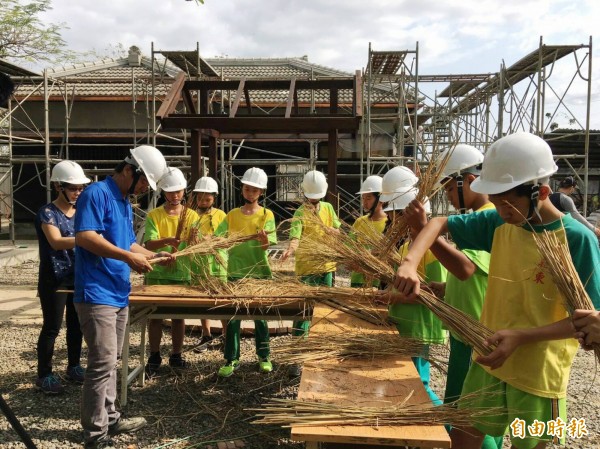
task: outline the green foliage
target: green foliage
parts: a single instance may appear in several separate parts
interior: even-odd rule
[[[40,19],[40,15],[51,8],[51,0],[0,0],[0,58],[7,58],[31,61],[64,61],[72,58],[72,53],[65,49],[65,41],[61,38],[60,30],[66,28],[65,23],[45,23]]]

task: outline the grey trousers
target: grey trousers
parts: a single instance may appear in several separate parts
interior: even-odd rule
[[[88,347],[88,358],[83,387],[81,409],[81,423],[83,428],[85,441],[93,441],[107,433],[108,426],[115,423],[120,417],[120,413],[116,410],[115,401],[117,394],[117,374],[116,365],[122,351],[125,331],[128,318],[128,307],[122,308],[84,303],[75,303],[75,305],[84,339]]]

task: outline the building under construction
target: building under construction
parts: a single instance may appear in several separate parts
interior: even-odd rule
[[[160,148],[169,163],[189,173],[192,182],[204,173],[216,178],[221,186],[220,205],[227,211],[240,203],[238,176],[251,166],[260,166],[270,175],[266,203],[281,218],[288,218],[300,197],[299,186],[303,173],[314,167],[328,174],[330,200],[344,218],[360,213],[357,192],[361,180],[370,174],[381,174],[394,165],[420,166],[429,163],[438,152],[457,143],[469,143],[484,151],[497,137],[520,130],[540,134],[550,143],[560,168],[557,179],[567,174],[580,178],[580,205],[586,212],[597,209],[600,132],[590,132],[591,62],[593,40],[579,45],[547,45],[540,39],[539,47],[510,65],[499,64],[493,72],[470,74],[427,74],[427,68],[419,65],[419,45],[407,50],[383,51],[369,46],[364,67],[352,74],[308,62],[308,57],[277,59],[202,58],[197,44],[193,51],[161,50],[152,45],[147,57],[136,47],[131,47],[127,58],[109,59],[35,73],[1,61],[0,71],[9,75],[18,88],[4,109],[0,109],[0,227],[12,239],[19,238],[22,223],[31,223],[39,206],[50,200],[50,173],[52,165],[63,159],[77,160],[92,177],[110,173],[133,146],[148,143]]]

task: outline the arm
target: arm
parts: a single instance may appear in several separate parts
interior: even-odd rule
[[[474,274],[477,268],[475,264],[463,253],[450,244],[442,237],[438,237],[432,246],[431,250],[441,264],[456,277],[462,281],[467,279]],[[427,222],[426,210],[422,204],[414,199],[404,211],[404,216],[413,231],[414,237],[426,226]]]
[[[421,231],[413,242],[409,250],[402,263],[398,269],[394,281],[394,287],[401,293],[412,299],[416,298],[420,291],[420,283],[417,271],[418,263],[440,235],[448,232],[447,225],[448,221],[446,217],[436,217],[431,220]]]
[[[179,245],[180,240],[174,237],[169,237],[160,239],[153,240],[149,240],[144,243],[145,248],[151,251],[155,251],[166,246],[171,246],[176,252]]]
[[[508,357],[520,346],[524,344],[540,342],[541,341],[556,340],[572,338],[575,336],[575,329],[569,317],[562,320],[542,327],[522,329],[506,329],[498,331],[486,341],[488,345],[494,344],[498,346],[487,356],[477,356],[476,362],[494,369],[501,367]]]
[[[471,277],[476,272],[477,268],[475,264],[462,252],[448,242],[443,237],[438,237],[431,248],[431,250],[438,260],[446,269],[460,280],[464,281]]]
[[[283,254],[280,261],[284,261],[294,254],[297,249],[299,245],[299,239],[297,238],[291,238],[287,249]]]
[[[75,237],[63,237],[57,227],[51,224],[43,223],[41,226],[42,230],[52,249],[56,251],[73,249],[75,246]]]
[[[152,270],[152,267],[147,260],[155,256],[155,254],[143,248],[135,242],[131,247],[132,251],[124,250],[112,244],[95,231],[81,231],[76,234],[75,239],[76,245],[85,249],[100,257],[116,259],[125,262],[135,271],[139,273],[147,272]]]
[[[596,228],[583,217],[576,208],[573,200],[568,196],[564,194],[560,194],[560,203],[563,208],[566,212],[570,213],[573,218],[580,222],[585,226],[592,231],[597,234]]]

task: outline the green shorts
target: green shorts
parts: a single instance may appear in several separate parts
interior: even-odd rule
[[[548,434],[547,426],[541,433],[539,429],[539,423],[545,424],[558,418],[567,421],[566,404],[566,398],[554,399],[536,396],[517,389],[486,372],[478,363],[472,363],[463,386],[462,397],[471,394],[467,402],[459,402],[459,408],[487,409],[495,407],[504,409],[503,413],[488,417],[481,417],[472,423],[475,428],[486,435],[500,436],[509,431],[512,445],[519,449],[532,449],[542,441],[551,441],[564,444],[564,434],[566,434],[566,424],[563,438],[559,439]],[[536,428],[539,430],[532,430],[536,436],[532,436],[531,430]],[[525,430],[526,434],[522,435],[521,430]]]

